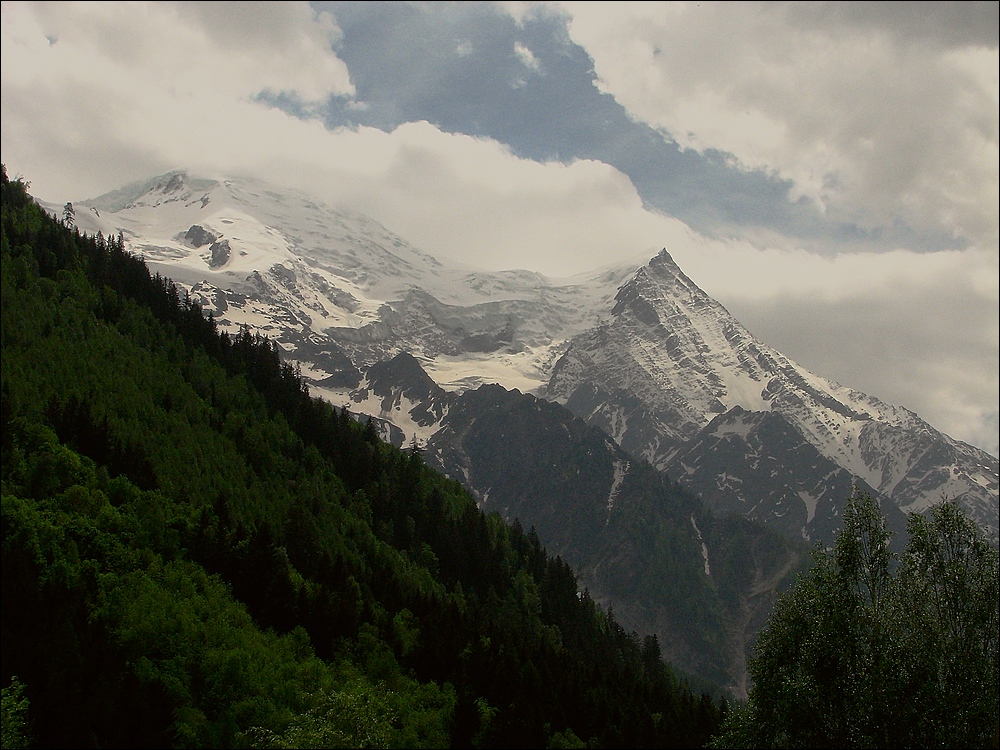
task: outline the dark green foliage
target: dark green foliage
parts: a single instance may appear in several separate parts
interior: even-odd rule
[[[386,746],[700,746],[719,726],[723,708],[689,690],[662,660],[656,640],[643,642],[577,589],[576,573],[559,558],[549,557],[534,534],[480,511],[462,487],[425,466],[421,457],[381,443],[373,429],[310,394],[270,341],[245,330],[235,337],[221,333],[183,293],[126,251],[122,238],[89,237],[47,216],[4,171],[2,185],[2,436],[2,609],[0,621],[6,744],[10,704],[14,742],[32,738],[40,746]]]
[[[10,685],[2,688],[2,716],[0,720],[2,724],[2,748],[27,748],[31,743],[31,734],[28,725],[28,715],[29,701],[24,695],[24,686],[15,675],[11,677]]]
[[[711,743],[716,747],[893,747],[972,748],[997,746],[1000,709],[998,671],[998,554],[955,502],[943,502],[925,515],[910,515],[907,546],[899,556],[892,552],[883,516],[874,500],[863,494],[850,499],[833,551],[816,551],[816,563],[777,604],[761,637],[750,670],[754,682],[747,705],[732,713],[723,734]]]

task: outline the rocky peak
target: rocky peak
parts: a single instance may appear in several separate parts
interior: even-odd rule
[[[368,383],[373,392],[382,395],[390,392],[393,388],[397,388],[414,401],[439,397],[445,393],[429,376],[416,358],[407,352],[401,352],[389,360],[377,363],[367,369]]]
[[[617,317],[631,311],[638,320],[647,324],[674,323],[678,315],[690,316],[693,311],[702,317],[707,313],[721,319],[731,319],[729,312],[704,292],[680,269],[667,250],[663,249],[620,288],[612,314]]]
[[[986,529],[997,529],[996,460],[930,429],[916,415],[813,374],[757,340],[720,304],[700,290],[663,250],[619,289],[610,323],[575,336],[553,368],[545,394],[611,434],[622,447],[661,468],[706,483],[699,489],[733,493],[736,486],[756,486],[756,494],[785,498],[767,510],[776,519],[802,518],[802,534],[808,538],[816,525],[810,509],[819,501],[821,486],[830,485],[835,467],[841,469],[843,487],[868,485],[903,509],[922,512],[943,496],[956,497]],[[768,428],[769,441],[746,443],[735,454],[725,441],[699,433],[713,418],[736,407],[749,412],[778,414],[791,428],[780,450],[771,444],[776,431]],[[769,471],[790,473],[792,459],[807,454],[800,449],[808,443],[813,459],[801,462],[801,475],[774,487],[761,479],[762,456],[774,454]],[[694,450],[707,454],[722,450],[731,466],[743,460],[746,470],[734,471],[712,461],[697,463],[690,458]],[[835,506],[821,520],[827,533],[837,521]],[[725,474],[731,484],[717,488],[716,477]],[[747,430],[750,423],[740,416],[736,422]]]
[[[190,246],[197,249],[205,245],[209,245],[215,242],[219,237],[199,224],[195,224],[190,226],[184,235],[183,238]]]
[[[169,176],[168,180],[161,190],[164,194],[168,194],[176,192],[184,187],[184,180],[186,176],[186,172],[178,172]]]

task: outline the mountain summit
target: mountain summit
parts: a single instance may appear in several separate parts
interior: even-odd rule
[[[914,413],[815,375],[754,338],[726,309],[693,284],[664,249],[620,288],[609,320],[573,338],[554,368],[543,394],[609,433],[623,447],[695,488],[716,510],[734,511],[799,532],[805,538],[828,537],[835,527],[839,506],[852,484],[872,489],[903,511],[921,512],[945,498],[958,499],[983,527],[997,531],[998,459],[936,431]]]

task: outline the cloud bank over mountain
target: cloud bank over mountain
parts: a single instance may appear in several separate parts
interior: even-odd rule
[[[760,336],[812,370],[916,411],[950,435],[998,452],[997,55],[996,3],[700,3],[466,3],[207,3],[63,4],[10,2],[2,5],[2,156],[10,174],[30,178],[34,195],[53,202],[90,198],[128,182],[182,167],[200,174],[246,174],[309,190],[331,204],[359,208],[427,251],[487,269],[522,267],[558,276],[646,256],[666,245],[691,277]]]

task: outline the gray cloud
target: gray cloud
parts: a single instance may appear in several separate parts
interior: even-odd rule
[[[987,245],[997,243],[998,105],[996,48],[977,44],[963,13],[934,7],[911,18],[898,3],[869,3],[862,7],[805,3],[674,3],[625,5],[620,11],[604,3],[566,3],[571,38],[592,57],[600,89],[611,95],[634,117],[698,153],[722,152],[742,169],[763,171],[790,183],[789,198],[800,199],[820,210],[831,228],[855,228],[860,236],[881,243],[899,242],[932,250],[949,243]],[[947,20],[931,39],[921,35],[937,14]],[[768,226],[802,238],[792,223]]]
[[[685,151],[647,125],[636,121],[613,97],[597,90],[591,57],[567,37],[564,16],[538,8],[517,23],[488,4],[324,3],[346,32],[336,51],[347,63],[364,110],[351,109],[346,100],[333,100],[327,116],[328,125],[371,125],[388,131],[407,121],[427,120],[447,131],[486,136],[509,145],[517,155],[539,160],[595,159],[610,164],[629,176],[647,205],[682,219],[703,232],[728,232],[750,224],[799,237],[820,249],[836,242],[872,243],[871,234],[844,223],[825,221],[813,206],[788,201],[789,183],[765,172],[735,168],[721,153]],[[511,50],[531,50],[533,64],[545,75],[527,75],[522,57]],[[922,238],[935,247],[950,246],[952,237]],[[905,236],[906,227],[889,230]]]
[[[962,47],[975,44],[996,50],[1000,41],[1000,2],[929,2],[925,0],[916,2],[785,2],[790,19],[804,27],[823,28],[830,32],[839,27],[846,27],[855,30],[874,29],[891,35],[904,42],[913,41],[949,47]]]

